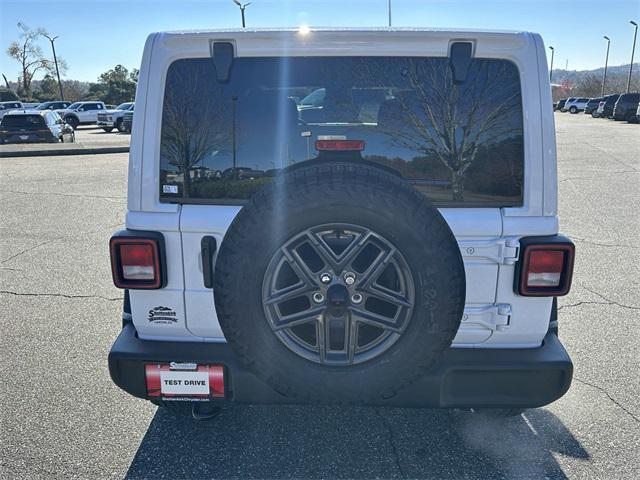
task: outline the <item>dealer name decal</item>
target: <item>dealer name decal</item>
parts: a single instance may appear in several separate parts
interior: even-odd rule
[[[168,307],[161,306],[157,306],[149,310],[148,315],[148,321],[157,324],[175,324],[177,320],[176,312]]]

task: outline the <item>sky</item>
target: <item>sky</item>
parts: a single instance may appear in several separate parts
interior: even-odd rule
[[[139,68],[145,38],[151,32],[168,30],[231,28],[240,26],[240,11],[231,0],[0,0],[0,72],[15,81],[19,73],[19,64],[4,53],[10,42],[18,39],[17,22],[22,21],[31,27],[42,27],[60,38],[56,41],[56,53],[67,61],[69,68],[66,78],[95,82],[99,74],[118,64]],[[526,30],[541,33],[546,44],[555,47],[554,68],[564,68],[567,61],[569,70],[593,69],[603,66],[606,49],[605,34],[611,38],[610,65],[629,64],[633,39],[633,29],[630,20],[640,23],[640,0],[392,0],[392,26]],[[387,26],[387,0],[254,0],[246,10],[247,27],[347,26]],[[50,49],[46,40],[41,45],[47,53]],[[640,56],[638,44],[635,63]]]

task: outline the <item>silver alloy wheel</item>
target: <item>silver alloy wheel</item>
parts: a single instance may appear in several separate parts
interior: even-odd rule
[[[411,319],[415,298],[415,290],[410,268],[400,252],[384,237],[364,227],[347,224],[328,224],[304,230],[285,243],[273,256],[265,272],[262,295],[264,310],[269,326],[281,342],[299,356],[320,364],[345,366],[360,363],[376,357],[388,350],[402,335]]]

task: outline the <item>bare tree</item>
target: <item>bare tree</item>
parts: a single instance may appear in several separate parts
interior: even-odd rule
[[[453,81],[451,69],[446,59],[417,59],[409,61],[405,72],[412,91],[398,96],[398,119],[383,130],[396,144],[437,159],[446,167],[450,174],[453,201],[464,200],[464,181],[466,172],[476,159],[480,149],[508,139],[522,130],[519,82],[511,80],[516,73],[507,70],[513,66],[504,62],[499,63],[478,59],[474,61],[465,82],[457,84]]]
[[[48,60],[43,54],[41,47],[36,42],[42,34],[47,33],[42,29],[31,29],[24,22],[19,22],[18,27],[21,31],[20,36],[20,41],[15,41],[10,44],[6,51],[7,55],[19,62],[21,66],[21,76],[19,80],[19,88],[25,97],[31,97],[31,83],[36,73],[42,70],[52,73],[56,70],[52,61]],[[62,69],[66,68],[66,64],[62,63]]]

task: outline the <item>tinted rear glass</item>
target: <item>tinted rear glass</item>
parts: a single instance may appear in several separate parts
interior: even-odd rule
[[[3,128],[10,129],[14,129],[18,128],[23,129],[38,129],[46,127],[44,117],[38,115],[5,115],[0,123]]]
[[[640,93],[628,93],[630,94],[625,94],[620,97],[620,100],[627,102],[636,102],[640,100]]]
[[[170,66],[167,76],[162,119],[160,194],[162,201],[197,203],[242,203],[284,168],[309,160],[336,158],[336,153],[315,149],[319,140],[359,140],[365,143],[361,151],[339,152],[342,158],[373,162],[395,170],[435,203],[444,206],[521,206],[523,177],[523,127],[519,75],[514,63],[494,59],[473,59],[465,83],[454,84],[448,59],[415,57],[264,57],[234,59],[228,83],[217,82],[214,62],[210,59],[185,59],[176,61]]]

